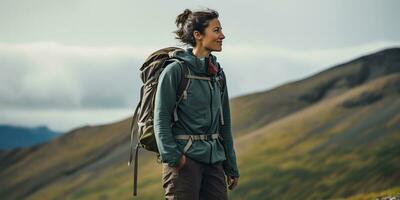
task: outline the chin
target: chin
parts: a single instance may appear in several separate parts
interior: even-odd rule
[[[218,52],[222,51],[222,47],[218,47],[213,50],[213,51],[217,51]]]
[[[217,46],[213,48],[206,48],[210,51],[214,51],[218,52],[222,51],[222,46]]]

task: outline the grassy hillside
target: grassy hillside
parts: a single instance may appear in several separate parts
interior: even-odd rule
[[[129,122],[126,120],[121,122],[108,125],[91,127],[85,127],[74,130],[64,136],[55,139],[49,143],[29,148],[2,152],[0,155],[0,196],[4,196],[10,199],[19,199],[39,192],[43,190],[48,191],[54,191],[48,189],[55,186],[57,182],[64,181],[68,186],[64,185],[59,191],[58,195],[62,196],[65,193],[70,193],[69,190],[73,190],[83,184],[96,178],[98,172],[111,169],[121,163],[126,163],[127,156],[123,156],[128,152],[127,143],[129,136],[128,132]],[[119,155],[115,156],[118,151]]]
[[[381,200],[389,198],[395,198],[393,197],[400,198],[400,187],[393,187],[395,188],[388,189],[383,191],[367,193],[357,194],[346,199],[351,200],[365,200],[376,199]]]
[[[400,126],[400,58],[400,49],[387,50],[330,69],[303,80],[287,84],[269,91],[237,98],[232,101],[232,117],[238,125],[234,127],[236,148],[241,175],[239,188],[229,193],[230,199],[357,199],[379,195],[383,192],[387,194],[396,194],[400,185]],[[107,125],[78,128],[46,144],[10,151],[0,151],[0,199],[29,199],[33,200],[54,199],[130,199],[132,192],[132,168],[127,166],[129,147],[129,119]],[[154,155],[147,152],[140,152],[139,183],[139,199],[162,199],[163,193],[161,185],[161,166],[157,163]],[[352,75],[356,68],[362,78]],[[240,120],[251,122],[251,119],[258,119],[251,123],[244,123]],[[360,66],[368,66],[368,73]]]
[[[400,186],[400,150],[399,146],[400,142],[400,103],[399,99],[400,83],[400,73],[390,76],[381,78],[331,99],[317,104],[259,129],[244,137],[239,140],[237,147],[247,149],[239,153],[242,178],[241,179],[241,187],[233,193],[233,199],[327,199],[345,197],[359,193],[379,191],[396,186]],[[361,103],[366,94],[375,92],[381,93],[383,96],[380,100],[372,101],[367,105]],[[359,104],[348,107],[348,102],[359,102]]]

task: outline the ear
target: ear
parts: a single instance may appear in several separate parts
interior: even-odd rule
[[[203,37],[203,36],[199,31],[195,30],[193,33],[194,38],[197,40],[201,40]]]

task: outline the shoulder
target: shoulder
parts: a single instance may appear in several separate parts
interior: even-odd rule
[[[172,62],[166,65],[161,75],[165,74],[164,75],[164,76],[168,75],[169,76],[180,76],[182,70],[180,64],[181,66],[181,64],[177,62],[179,61],[176,61]]]

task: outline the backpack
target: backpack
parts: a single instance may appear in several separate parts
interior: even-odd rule
[[[140,90],[140,100],[132,117],[130,129],[131,136],[129,161],[127,166],[131,165],[133,157],[133,145],[134,135],[136,132],[137,138],[137,143],[135,149],[135,159],[133,168],[133,196],[137,196],[138,153],[139,149],[143,148],[149,151],[156,153],[159,161],[160,156],[155,137],[153,126],[153,119],[154,104],[158,82],[158,78],[167,65],[173,62],[178,62],[182,72],[182,76],[179,88],[177,92],[177,102],[175,105],[171,127],[178,121],[177,107],[180,102],[187,97],[187,90],[190,84],[190,79],[199,79],[210,78],[208,77],[204,77],[192,76],[189,68],[186,62],[175,57],[176,52],[180,51],[184,51],[184,49],[176,47],[169,47],[160,49],[150,54],[140,69],[141,73],[140,76],[143,84]],[[222,76],[222,67],[220,71],[217,75],[217,82],[221,90],[221,96],[222,98],[225,81]],[[223,117],[221,111],[221,122],[223,125]]]

